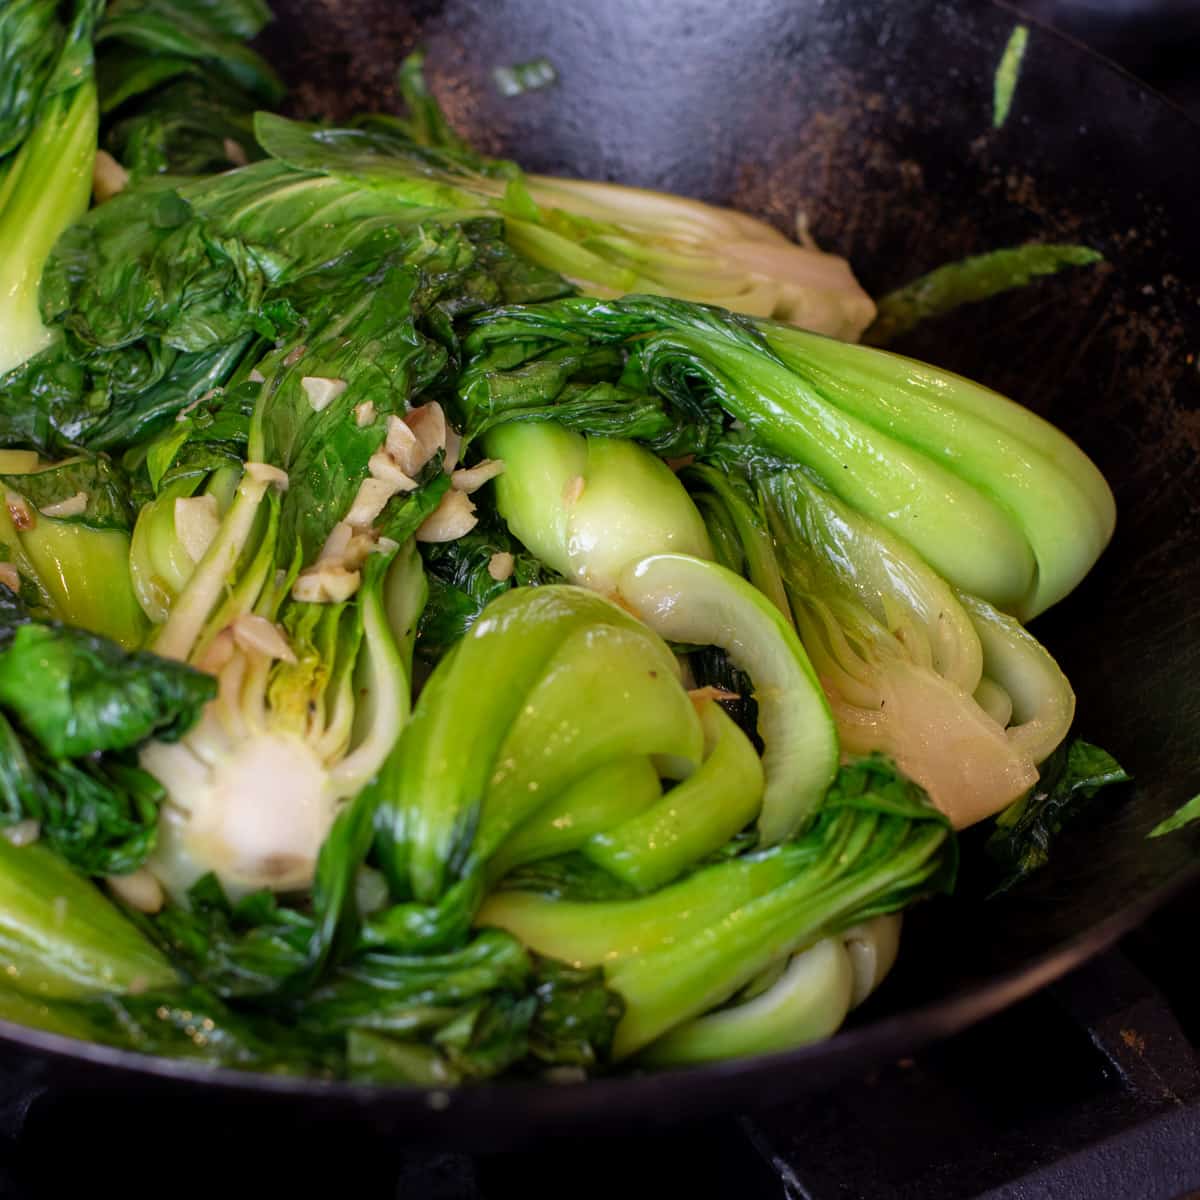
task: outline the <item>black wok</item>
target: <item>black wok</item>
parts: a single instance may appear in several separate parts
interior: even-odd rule
[[[1121,513],[1115,542],[1087,583],[1037,625],[1079,692],[1078,729],[1113,751],[1137,778],[1134,787],[1104,800],[1055,850],[1050,866],[1026,886],[998,900],[963,898],[926,906],[910,918],[897,973],[849,1028],[830,1041],[784,1056],[576,1085],[493,1084],[442,1094],[215,1073],[6,1026],[4,1038],[44,1057],[55,1077],[83,1087],[166,1089],[194,1100],[292,1105],[307,1118],[344,1119],[406,1137],[484,1148],[557,1132],[654,1128],[689,1117],[781,1101],[960,1029],[1043,985],[1109,944],[1194,875],[1200,859],[1200,827],[1153,841],[1145,833],[1200,787],[1200,602],[1200,387],[1194,355],[1200,347],[1199,131],[1184,115],[1078,45],[1034,27],[1007,124],[992,130],[993,72],[1017,17],[1011,10],[934,0],[830,2],[809,0],[531,0],[279,0],[268,51],[292,82],[297,110],[327,116],[393,104],[392,71],[417,40],[425,43],[433,85],[455,124],[488,151],[511,154],[530,167],[664,188],[738,206],[791,229],[801,208],[820,243],[847,256],[875,295],[960,255],[1035,239],[1083,242],[1103,250],[1108,265],[1043,281],[921,328],[897,347],[979,379],[1043,412],[1077,438],[1113,483]],[[558,68],[557,86],[505,100],[494,91],[491,68],[544,56]],[[967,846],[968,891],[977,847]]]

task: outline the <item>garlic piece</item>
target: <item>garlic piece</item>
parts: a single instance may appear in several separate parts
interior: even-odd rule
[[[248,162],[247,154],[241,143],[227,136],[223,141],[223,148],[226,159],[237,167],[246,166]]]
[[[165,895],[161,884],[147,869],[140,868],[128,874],[108,876],[106,881],[110,891],[131,907],[148,914],[157,913],[163,906]]]
[[[382,512],[387,503],[398,489],[390,482],[374,477],[369,477],[363,480],[349,511],[344,518],[347,524],[355,528],[365,528],[370,526]]]
[[[410,410],[403,419],[415,435],[423,450],[427,461],[440,450],[445,449],[447,440],[447,425],[443,409],[439,403],[434,401]]]
[[[18,593],[20,588],[20,575],[15,565],[10,562],[0,562],[0,585],[7,586],[13,593]]]
[[[281,628],[259,614],[246,613],[237,617],[231,627],[234,641],[245,650],[260,652],[270,658],[292,663],[298,660]]]
[[[373,401],[369,400],[361,402],[355,406],[353,410],[357,426],[361,428],[365,427],[373,423],[376,417],[376,408]]]
[[[345,392],[348,386],[346,380],[306,376],[301,379],[301,386],[314,412],[320,413]]]
[[[473,467],[460,469],[453,472],[451,476],[452,487],[460,491],[471,493],[477,490],[490,480],[503,473],[505,466],[504,461],[499,459],[484,459]]]
[[[93,196],[97,205],[102,204],[124,190],[128,184],[130,177],[128,171],[107,151],[101,149],[96,152],[93,170]]]
[[[407,476],[415,477],[425,465],[431,455],[425,452],[420,441],[408,424],[394,415],[389,415],[387,425],[387,434],[385,444],[386,453]]]
[[[508,552],[497,552],[492,555],[488,564],[488,574],[497,582],[509,579],[513,574],[515,566],[515,560],[514,555]]]
[[[382,450],[375,453],[368,462],[368,470],[372,477],[390,484],[396,492],[410,492],[418,487],[417,481],[406,474],[389,454]]]
[[[336,564],[328,563],[318,565],[302,573],[295,581],[292,591],[292,598],[300,602],[323,603],[339,603],[353,596],[361,584],[361,574]]]
[[[437,508],[418,529],[415,536],[418,542],[446,542],[454,540],[469,532],[477,523],[478,519],[475,515],[475,507],[466,493],[452,489],[444,494]]]
[[[451,427],[447,425],[445,444],[445,455],[442,469],[448,474],[453,471],[458,462],[462,443],[462,436]]]
[[[176,498],[174,512],[175,531],[184,550],[193,563],[198,563],[204,556],[219,531],[220,521],[217,500],[214,495],[206,494],[198,496]]]

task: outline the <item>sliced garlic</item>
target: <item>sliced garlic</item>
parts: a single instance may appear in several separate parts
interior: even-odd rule
[[[332,529],[317,559],[317,563],[334,562],[342,563],[353,534],[353,529],[347,521],[340,521]]]
[[[268,657],[290,663],[296,663],[296,657],[283,631],[275,624],[259,614],[244,613],[236,618],[231,628],[234,641],[244,649],[260,652]]]
[[[376,408],[373,401],[368,400],[361,402],[355,406],[354,411],[355,420],[358,427],[365,427],[373,423],[376,417]]]
[[[347,600],[355,594],[361,584],[360,573],[335,564],[320,564],[302,573],[293,584],[292,595],[296,601],[315,603],[337,603]]]
[[[176,498],[174,509],[174,521],[176,534],[191,562],[197,563],[202,559],[219,531],[220,521],[217,500],[214,495],[205,494],[197,496]]]
[[[42,515],[54,518],[67,518],[77,516],[86,511],[89,497],[85,491],[79,491],[70,497],[41,507],[40,511]]]
[[[314,412],[321,413],[335,400],[346,391],[348,384],[345,380],[320,377],[306,376],[301,379],[301,386]]]
[[[352,504],[345,518],[346,523],[355,528],[367,528],[379,517],[387,503],[398,490],[395,485],[385,480],[373,477],[369,477],[363,480]]]
[[[489,481],[505,471],[505,461],[498,459],[484,459],[473,467],[456,470],[451,475],[452,488],[468,493],[473,493]]]
[[[478,519],[475,515],[475,507],[466,493],[452,489],[444,494],[438,507],[425,521],[416,532],[416,540],[423,542],[446,542],[454,540],[469,532],[477,523]]]
[[[404,417],[405,422],[416,436],[425,452],[426,461],[439,451],[445,449],[447,441],[447,425],[443,409],[439,403],[435,401],[412,409]]]
[[[368,469],[371,476],[387,483],[393,487],[395,492],[409,492],[414,490],[419,486],[416,480],[404,473],[388,453],[381,450],[372,456],[368,464]]]
[[[426,453],[416,434],[405,421],[394,415],[389,415],[387,425],[387,434],[385,444],[386,453],[396,464],[400,470],[410,477],[415,477],[425,465],[433,452]]]
[[[17,531],[22,532],[30,530],[36,527],[36,517],[33,511],[23,497],[13,492],[5,492],[5,504],[13,524]]]
[[[10,562],[0,562],[0,584],[5,586],[15,593],[18,593],[20,589],[20,575],[15,565]]]

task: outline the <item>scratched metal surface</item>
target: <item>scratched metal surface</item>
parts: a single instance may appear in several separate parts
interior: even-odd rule
[[[1144,834],[1200,786],[1200,603],[1200,378],[1200,236],[1195,228],[1197,127],[1121,73],[1035,26],[1006,125],[992,129],[993,72],[1016,19],[1009,10],[936,1],[842,3],[796,0],[604,0],[604,4],[545,0],[275,0],[280,17],[266,44],[292,85],[295,112],[326,117],[395,105],[392,73],[408,49],[423,43],[434,88],[456,126],[485,150],[515,155],[528,167],[660,187],[742,207],[791,230],[801,210],[820,244],[849,256],[867,288],[878,294],[952,258],[1028,240],[1079,240],[1104,251],[1106,266],[1053,278],[922,327],[896,347],[978,378],[1046,414],[1078,438],[1113,483],[1121,514],[1116,540],[1089,581],[1038,625],[1077,686],[1080,732],[1113,750],[1138,778],[1133,789],[1104,803],[1062,844],[1046,872],[1001,901],[929,905],[911,920],[897,973],[852,1028],[829,1043],[777,1059],[559,1089],[518,1085],[463,1090],[435,1111],[417,1094],[209,1077],[230,1096],[317,1106],[411,1136],[483,1146],[567,1127],[657,1126],[700,1113],[780,1100],[959,1028],[1061,973],[1117,936],[1197,863],[1200,829],[1149,842]],[[546,56],[560,76],[554,87],[503,100],[494,88],[494,67]],[[193,1076],[177,1063],[152,1068],[169,1087]],[[92,1061],[130,1067],[119,1055],[90,1049]]]

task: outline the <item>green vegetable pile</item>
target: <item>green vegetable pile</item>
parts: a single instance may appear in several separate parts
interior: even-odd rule
[[[876,312],[842,260],[794,245],[755,219],[695,202],[611,185],[540,177],[474,152],[446,125],[413,58],[400,71],[407,115],[368,114],[339,129],[285,119],[281,83],[248,44],[270,16],[257,0],[17,0],[0,11],[0,1019],[126,1048],[235,1068],[437,1086],[498,1076],[688,1063],[789,1049],[832,1034],[893,966],[902,909],[954,887],[958,829],[1003,812],[988,848],[1018,876],[1040,867],[1064,821],[1120,769],[1100,751],[1068,739],[1075,697],[1053,659],[1023,625],[1076,587],[1112,535],[1113,499],[1093,464],[1063,434],[1015,403],[937,368],[856,344]]]

